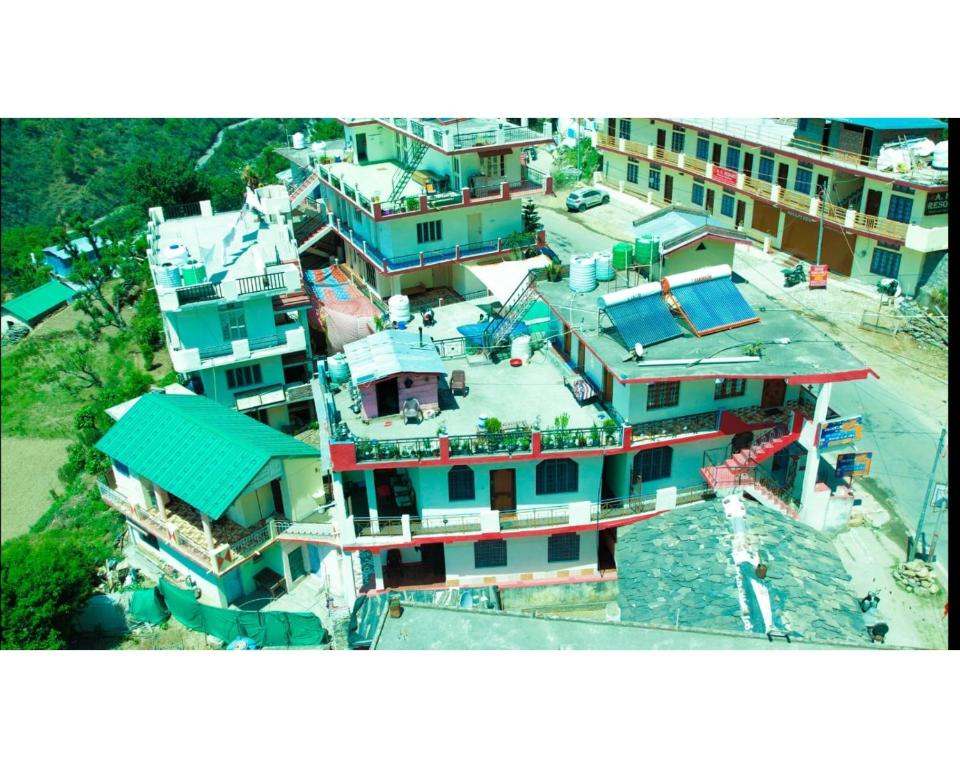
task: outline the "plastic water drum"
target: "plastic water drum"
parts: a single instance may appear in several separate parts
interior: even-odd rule
[[[206,272],[204,264],[194,260],[190,260],[180,268],[183,285],[187,286],[200,284],[206,282]]]
[[[605,282],[614,279],[615,273],[612,254],[608,252],[597,252],[595,255],[596,280]]]
[[[613,246],[612,253],[612,262],[614,270],[623,270],[628,268],[633,261],[634,249],[632,245],[628,243],[622,242]]]
[[[596,271],[596,261],[593,255],[575,257],[571,260],[570,269],[569,286],[572,291],[577,292],[588,292],[594,290],[597,284]]]
[[[327,359],[329,375],[331,380],[335,383],[340,384],[345,382],[350,378],[349,367],[344,353],[339,353]]]
[[[659,252],[660,240],[658,236],[647,235],[635,240],[634,261],[642,266],[646,266],[659,263]]]
[[[297,132],[292,135],[292,145],[294,149],[302,149],[305,147],[304,134],[301,132]]]
[[[178,267],[187,262],[190,257],[188,250],[184,245],[177,243],[173,243],[166,248],[160,256],[162,261]]]
[[[182,283],[181,279],[180,268],[167,262],[163,262],[155,271],[157,287],[161,287],[172,288],[179,287]]]
[[[402,294],[397,294],[390,297],[388,301],[389,315],[391,321],[399,324],[401,322],[409,322],[411,318],[410,303],[409,297]]]
[[[525,361],[529,360],[532,354],[532,344],[530,335],[522,335],[512,338],[510,356],[512,358],[518,358]]]

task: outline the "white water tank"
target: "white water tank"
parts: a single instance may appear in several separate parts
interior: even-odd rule
[[[304,134],[300,132],[297,132],[292,135],[292,145],[294,149],[301,149],[305,148]]]
[[[396,323],[405,322],[409,322],[411,318],[410,301],[408,296],[401,294],[397,294],[390,297],[388,301],[389,315],[391,321]]]
[[[512,339],[510,357],[513,358],[518,358],[524,361],[528,361],[532,354],[532,348],[531,337],[528,335],[521,335]]]
[[[180,268],[168,262],[164,262],[160,266],[156,268],[156,283],[158,287],[174,288],[180,286],[182,282],[180,272]]]
[[[569,285],[571,291],[578,292],[588,292],[594,290],[597,284],[596,269],[596,261],[593,255],[577,256],[571,260],[570,268]]]
[[[612,253],[608,252],[597,252],[594,254],[595,260],[596,280],[605,282],[614,279],[615,273],[613,266],[613,260]]]
[[[172,243],[158,255],[162,263],[168,263],[173,266],[179,267],[186,263],[190,256],[189,252],[183,244],[177,243]]]
[[[935,145],[931,162],[931,166],[935,169],[942,170],[948,170],[948,141],[941,141]]]
[[[327,362],[330,379],[335,383],[340,384],[346,382],[350,377],[349,368],[346,357],[343,353],[339,353],[329,358]]]

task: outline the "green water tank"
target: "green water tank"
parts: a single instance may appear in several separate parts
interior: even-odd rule
[[[189,261],[181,267],[181,273],[183,285],[186,286],[195,285],[206,282],[206,275],[205,266],[200,262]]]
[[[629,243],[621,242],[613,246],[612,251],[612,256],[613,266],[615,270],[622,270],[628,268],[633,260],[634,256],[634,248]]]
[[[635,262],[642,266],[659,263],[659,253],[660,239],[652,235],[645,235],[635,240]]]

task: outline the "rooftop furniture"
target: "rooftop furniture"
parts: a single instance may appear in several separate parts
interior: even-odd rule
[[[455,395],[459,393],[465,397],[467,393],[466,382],[466,377],[465,372],[461,369],[457,369],[452,371],[450,382],[450,386],[451,392]]]
[[[418,400],[414,398],[410,398],[403,402],[403,410],[402,408],[405,423],[409,423],[410,419],[414,419],[415,423],[420,423],[422,420],[422,414]]]
[[[270,593],[271,597],[275,598],[285,593],[286,590],[284,578],[269,568],[264,568],[254,576],[254,581],[257,586]]]

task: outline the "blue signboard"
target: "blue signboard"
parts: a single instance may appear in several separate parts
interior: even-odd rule
[[[818,448],[823,449],[852,443],[862,438],[863,431],[862,424],[862,417],[857,417],[842,419],[821,423],[818,439]]]
[[[853,477],[860,477],[868,475],[870,470],[872,456],[872,452],[841,454],[837,456],[836,477],[848,476]]]

